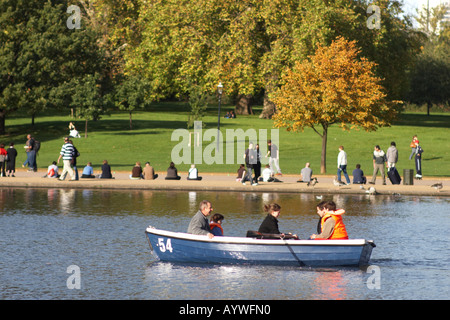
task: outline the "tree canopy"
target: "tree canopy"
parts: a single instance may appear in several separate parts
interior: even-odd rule
[[[373,3],[380,7],[380,29],[367,29],[367,2],[359,0],[266,0],[247,0],[223,2],[215,0],[184,1],[166,0],[149,0],[141,3],[138,25],[142,31],[140,44],[129,51],[126,58],[128,70],[141,71],[151,81],[154,98],[180,97],[189,91],[188,83],[195,83],[203,87],[205,91],[213,92],[219,82],[223,83],[226,94],[232,96],[265,94],[265,98],[279,86],[281,77],[286,67],[290,67],[314,52],[319,45],[325,46],[338,36],[357,41],[364,56],[376,63],[376,74],[381,77],[389,98],[396,99],[403,97],[407,88],[406,72],[419,47],[415,33],[408,31],[411,24],[408,18],[400,18],[401,6],[399,1],[378,0]],[[267,103],[263,116],[270,118],[275,111],[275,105]],[[244,109],[240,113],[252,112]]]
[[[328,128],[334,124],[338,124],[344,129],[360,127],[368,131],[376,130],[379,126],[389,126],[396,113],[392,105],[385,99],[386,95],[380,83],[381,79],[374,74],[375,64],[360,56],[361,51],[356,45],[356,41],[349,41],[339,36],[329,47],[319,46],[315,53],[307,59],[297,63],[283,75],[282,86],[273,95],[273,100],[277,106],[277,112],[273,118],[275,127],[285,127],[290,131],[303,131],[305,127],[310,127],[322,137],[322,149],[321,172],[326,173],[326,149]]]
[[[414,30],[409,17],[402,16],[401,0],[241,0],[237,1],[199,0],[45,0],[2,0],[0,4],[0,134],[5,133],[5,117],[18,109],[33,117],[46,108],[75,108],[79,115],[91,113],[83,99],[95,99],[96,111],[91,115],[95,120],[108,106],[130,111],[130,129],[132,110],[159,99],[188,99],[195,90],[213,94],[219,82],[224,83],[224,95],[236,103],[236,112],[242,114],[252,113],[251,102],[256,97],[263,100],[264,107],[261,117],[270,119],[278,108],[269,97],[281,86],[286,71],[315,53],[317,48],[329,46],[339,36],[355,42],[360,51],[359,55],[374,63],[373,72],[384,88],[387,100],[404,99],[408,94],[411,77],[418,77],[413,68],[419,69],[416,59],[424,43],[423,34]],[[70,15],[66,10],[72,5],[79,7],[81,15],[81,28],[69,29],[66,23]],[[374,14],[367,11],[369,4],[379,7],[379,28],[368,28],[367,21]],[[79,94],[90,83],[94,84],[95,90]]]
[[[48,1],[44,2],[35,0],[23,1],[6,0],[0,2],[0,134],[5,134],[5,119],[8,113],[20,109],[33,115],[48,107],[62,108],[69,105],[72,97],[68,92],[71,87],[76,91],[85,89],[83,87],[77,88],[72,87],[85,82],[81,79],[97,74],[98,84],[104,86],[100,90],[103,94],[106,89],[108,65],[102,51],[97,45],[95,34],[89,28],[73,29],[68,28],[66,22],[70,15],[66,12],[68,5],[67,1]]]

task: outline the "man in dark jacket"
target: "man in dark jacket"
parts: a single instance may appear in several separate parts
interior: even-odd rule
[[[422,179],[422,171],[421,162],[423,150],[419,144],[418,142],[415,143],[416,147],[415,161],[416,167],[416,174],[415,178],[418,179]]]
[[[245,184],[248,179],[253,186],[258,185],[257,180],[253,181],[252,172],[253,167],[257,164],[257,153],[255,149],[253,147],[253,143],[251,142],[250,141],[248,149],[246,149],[244,156],[247,169],[247,173],[242,180],[242,182],[245,186]]]

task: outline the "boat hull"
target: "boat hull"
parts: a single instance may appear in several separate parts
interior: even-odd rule
[[[216,237],[212,239],[202,236],[156,229],[148,226],[146,233],[151,249],[158,258],[163,261],[189,263],[241,264],[281,265],[292,266],[315,266],[319,267],[340,266],[361,266],[368,265],[372,250],[375,246],[373,242],[362,239],[348,240],[284,240],[278,239],[270,240],[241,237]]]

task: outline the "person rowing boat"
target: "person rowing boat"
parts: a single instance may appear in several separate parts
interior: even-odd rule
[[[264,205],[264,211],[268,213],[266,217],[261,224],[258,230],[259,233],[280,235],[281,238],[285,237],[285,234],[280,232],[278,226],[278,218],[280,214],[281,208],[277,203],[273,203],[268,205]],[[292,235],[295,239],[298,239],[297,235]],[[291,235],[290,233],[288,234]]]

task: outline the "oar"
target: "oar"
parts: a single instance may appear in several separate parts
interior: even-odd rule
[[[284,242],[287,246],[289,250],[294,257],[297,261],[300,267],[306,266],[305,265],[297,256],[291,247],[288,242],[283,239]]]
[[[298,237],[294,235],[288,234],[278,234],[263,233],[256,231],[249,230],[248,232],[247,230],[247,237],[250,237],[262,239],[298,239]]]
[[[265,238],[274,239],[279,239],[283,240],[285,245],[286,245],[293,256],[298,263],[301,267],[305,266],[305,265],[297,256],[287,241],[284,240],[291,239],[298,239],[298,237],[293,235],[288,234],[283,236],[282,234],[273,234],[261,233],[257,231],[254,231],[250,230],[248,231],[247,232],[247,237],[251,237],[263,239]]]

